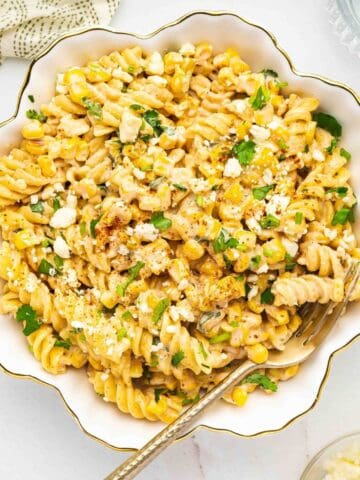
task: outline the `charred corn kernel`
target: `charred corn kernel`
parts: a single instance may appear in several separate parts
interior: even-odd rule
[[[264,363],[268,358],[269,353],[267,349],[264,345],[258,343],[254,345],[252,345],[247,347],[247,352],[249,359],[256,363]]]
[[[100,82],[106,82],[110,80],[111,78],[111,73],[110,73],[97,63],[89,63],[87,67],[85,72],[86,78],[89,81],[93,83]]]
[[[27,123],[23,126],[21,132],[24,138],[29,139],[39,139],[43,137],[44,135],[44,129],[42,125],[39,120],[34,119]]]
[[[234,203],[238,203],[242,200],[243,196],[243,190],[239,183],[234,182],[224,193],[224,198]]]
[[[232,398],[235,404],[240,407],[244,406],[247,400],[248,396],[247,392],[246,391],[243,387],[239,386],[238,386],[236,387],[235,387],[232,393]]]
[[[46,143],[42,140],[25,140],[23,144],[25,150],[29,153],[33,155],[42,155],[46,153],[47,151],[47,147]]]
[[[82,69],[78,67],[73,67],[75,68],[71,68],[64,73],[63,81],[65,85],[69,86],[69,85],[74,83],[85,82],[86,80],[85,74],[83,70]]]
[[[234,271],[238,273],[245,271],[249,266],[250,264],[250,255],[246,253],[241,253],[239,257],[233,266]]]
[[[200,243],[193,239],[189,239],[191,240],[186,241],[183,246],[183,252],[185,256],[191,260],[197,260],[203,256],[205,252],[205,251],[203,247]]]
[[[19,231],[14,235],[13,240],[15,246],[18,250],[22,250],[31,247],[40,243],[41,241],[35,234],[31,229],[24,229]]]
[[[115,307],[115,306],[118,302],[118,296],[109,291],[106,291],[102,293],[100,299],[101,302],[106,308],[111,309]]]
[[[158,416],[162,415],[166,412],[167,406],[167,401],[165,397],[164,396],[160,396],[159,400],[156,402],[155,400],[151,400],[147,406],[146,408],[148,412],[154,415]]]
[[[273,239],[263,244],[262,251],[263,249],[263,254],[266,258],[268,264],[272,265],[282,261],[285,259],[286,251],[280,240],[277,239]]]
[[[56,168],[55,164],[52,159],[50,159],[48,155],[40,155],[37,160],[38,163],[40,167],[42,174],[47,177],[51,177],[55,175],[56,173]]]
[[[241,141],[247,135],[249,130],[251,126],[250,122],[244,121],[243,120],[236,128],[237,136]]]
[[[74,83],[70,84],[68,88],[71,100],[75,102],[76,103],[82,104],[83,103],[83,99],[90,96],[91,92],[86,83],[87,82],[81,82],[77,83]]]

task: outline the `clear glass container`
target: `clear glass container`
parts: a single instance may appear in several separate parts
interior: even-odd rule
[[[310,462],[304,471],[300,479],[301,480],[323,480],[327,473],[325,468],[329,461],[333,460],[337,453],[345,452],[355,445],[360,451],[360,432],[356,432],[337,439],[320,450]]]
[[[333,26],[335,32],[339,37],[341,43],[347,47],[353,53],[360,57],[360,0],[328,0],[328,10],[330,14],[330,22]]]

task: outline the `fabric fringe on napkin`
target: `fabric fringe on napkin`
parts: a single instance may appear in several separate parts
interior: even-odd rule
[[[107,25],[110,21],[118,6],[120,0],[0,0],[0,61],[6,57],[34,58],[57,38],[65,33],[69,33],[81,28],[97,25]]]

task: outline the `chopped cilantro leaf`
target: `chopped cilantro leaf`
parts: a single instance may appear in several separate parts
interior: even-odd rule
[[[27,118],[31,119],[35,119],[42,123],[46,122],[47,118],[41,111],[39,112],[33,109],[30,109],[26,111],[26,114]]]
[[[210,344],[215,344],[227,341],[230,339],[231,335],[231,333],[229,332],[224,332],[210,338],[209,341]]]
[[[40,214],[44,212],[44,207],[42,202],[40,201],[36,202],[38,203],[30,203],[30,208],[32,212],[36,213],[40,213]]]
[[[270,98],[270,94],[269,90],[265,87],[260,86],[254,95],[250,97],[249,101],[254,110],[258,110],[264,107],[267,102],[268,102]]]
[[[325,149],[327,153],[332,154],[338,143],[338,139],[336,138],[332,138],[330,145]]]
[[[185,398],[182,400],[182,404],[183,406],[187,406],[198,402],[200,399],[200,395],[198,394],[193,398]]]
[[[136,111],[144,109],[144,107],[138,104],[131,104],[129,108],[135,111]]]
[[[24,336],[28,336],[32,333],[40,328],[41,322],[37,320],[37,316],[36,313],[30,305],[26,304],[25,305],[21,305],[18,309],[16,313],[16,318],[17,322],[21,322],[21,321],[25,322],[25,326],[23,330]]]
[[[352,221],[353,209],[351,208],[343,208],[335,212],[331,224],[334,226],[339,224],[343,225],[348,221]]]
[[[155,402],[158,403],[160,399],[160,395],[166,393],[167,393],[168,389],[166,388],[155,388],[154,391]]]
[[[231,237],[230,236],[227,230],[223,228],[222,227],[218,236],[213,242],[213,246],[215,253],[224,252],[226,249],[231,248],[235,248],[238,246],[239,242],[235,238]]]
[[[290,254],[286,253],[285,256],[286,265],[285,266],[285,271],[292,271],[295,269],[296,265],[296,263],[293,258]]]
[[[326,113],[322,112],[316,112],[312,114],[312,116],[313,120],[317,122],[318,127],[322,128],[329,132],[332,135],[337,138],[341,137],[342,131],[342,127],[335,117]]]
[[[53,200],[53,206],[54,212],[55,212],[61,208],[60,201],[59,197],[55,197]]]
[[[59,255],[55,255],[54,258],[54,262],[56,269],[58,273],[61,273],[62,269],[63,269],[64,261]]]
[[[261,256],[259,255],[257,255],[253,257],[252,256],[251,261],[252,265],[257,268],[260,264],[261,260]]]
[[[181,362],[184,359],[185,355],[183,351],[179,350],[179,351],[175,353],[172,357],[171,362],[174,367],[178,367],[178,366]]]
[[[101,119],[102,117],[102,109],[101,104],[93,101],[86,97],[82,97],[82,102],[85,108],[87,109],[88,113],[96,119]]]
[[[156,136],[160,136],[166,128],[162,126],[160,121],[159,114],[157,111],[153,110],[148,110],[144,113],[143,117],[146,122],[152,127],[154,132]]]
[[[57,347],[62,347],[68,350],[70,349],[71,345],[70,341],[68,340],[63,339],[59,337],[59,338],[55,340],[54,346]]]
[[[154,324],[157,324],[161,318],[163,314],[169,305],[170,304],[170,300],[167,298],[163,299],[162,299],[155,307],[153,311],[152,320]]]
[[[243,141],[239,143],[237,143],[232,147],[231,154],[235,156],[234,157],[238,159],[239,163],[243,166],[245,166],[249,165],[252,159],[254,158],[255,154],[255,148],[256,144],[253,141],[249,140],[247,141]]]
[[[340,198],[341,198],[345,197],[348,191],[348,188],[346,187],[334,187],[326,190],[326,193],[330,193],[332,192],[337,193]]]
[[[166,230],[172,226],[172,221],[164,216],[164,213],[160,211],[161,212],[154,212],[151,217],[150,222],[152,224],[159,230],[162,231]]]
[[[131,283],[136,279],[140,271],[145,265],[143,262],[139,261],[136,264],[128,269],[128,277],[126,281],[124,283],[120,284],[116,287],[116,291],[119,296],[122,297],[125,295],[126,290]]]
[[[261,304],[272,304],[274,301],[274,296],[272,293],[270,288],[268,288],[262,292],[260,300],[261,300]]]
[[[256,384],[263,388],[263,389],[268,390],[275,392],[277,391],[277,384],[274,382],[267,376],[263,374],[258,373],[254,373],[246,377],[241,383],[244,384],[249,383]]]
[[[28,98],[31,103],[34,103],[34,96],[32,95],[28,95]]]
[[[256,187],[252,189],[252,193],[254,198],[258,200],[263,200],[269,192],[273,189],[275,185],[273,184],[271,185],[260,187]]]
[[[278,73],[275,71],[271,69],[264,69],[259,73],[263,73],[265,77],[270,76],[276,78],[278,77]]]
[[[260,220],[260,226],[265,229],[269,229],[278,227],[280,224],[280,220],[274,216],[270,214],[268,214],[268,215]]]
[[[45,275],[55,276],[57,272],[53,265],[46,260],[47,259],[42,259],[38,267],[38,273],[47,274]]]

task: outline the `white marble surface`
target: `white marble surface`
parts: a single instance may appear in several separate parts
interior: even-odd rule
[[[310,457],[319,449],[337,436],[360,429],[360,389],[358,383],[358,366],[360,362],[360,343],[358,342],[336,357],[328,380],[316,408],[281,432],[252,439],[237,438],[231,435],[203,430],[167,450],[139,476],[139,480],[182,480],[186,478],[193,480],[243,479],[256,480],[297,480]],[[126,458],[126,454],[113,451],[84,435],[66,411],[61,400],[53,390],[31,382],[18,380],[0,373],[0,478],[9,480],[78,479],[94,480],[102,478]],[[304,0],[300,2],[252,0],[151,0],[123,0],[111,25],[121,30],[147,33],[191,10],[230,10],[266,27],[275,34],[300,71],[315,72],[347,83],[356,90],[360,91],[360,59],[350,55],[333,34],[329,23],[324,0]],[[0,68],[1,101],[0,106],[0,120],[7,118],[14,112],[18,90],[23,80],[27,65],[27,61],[9,60]]]

